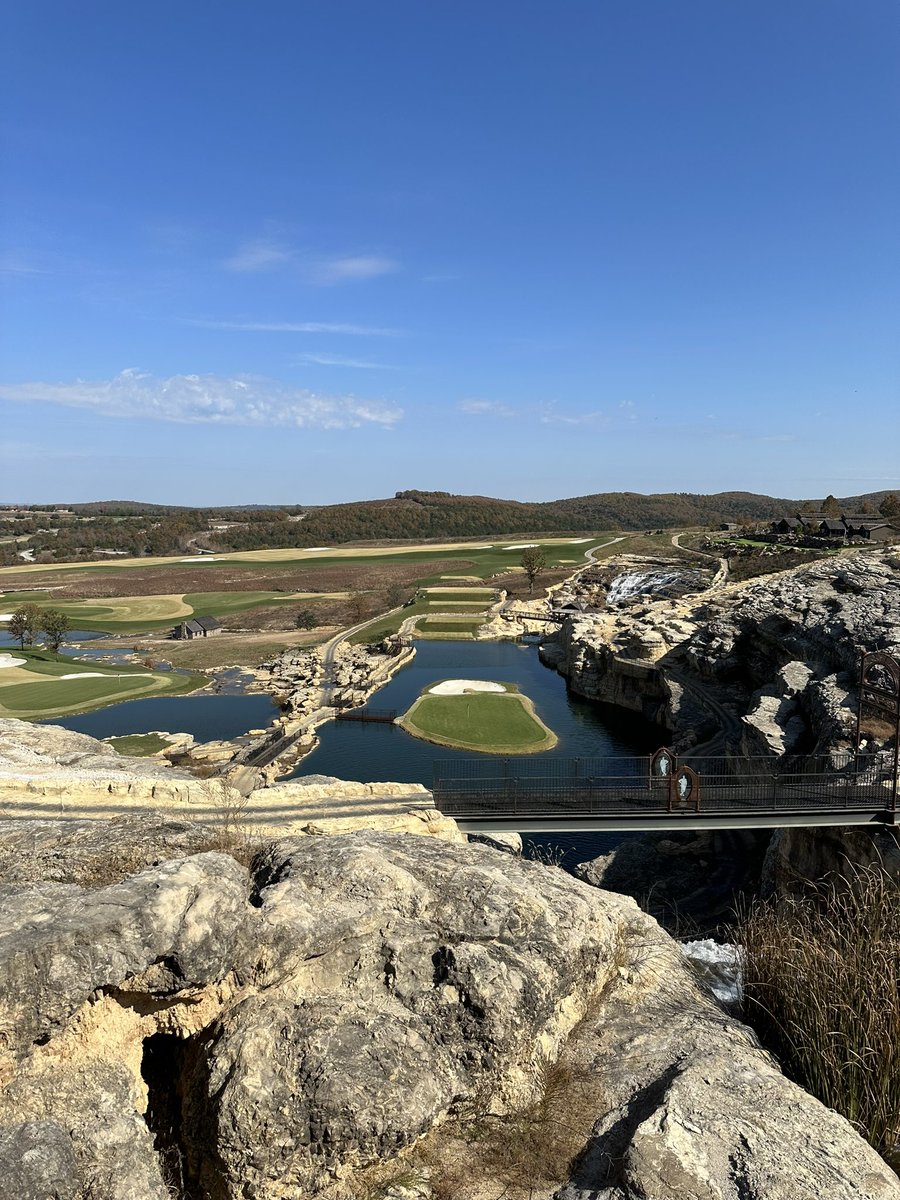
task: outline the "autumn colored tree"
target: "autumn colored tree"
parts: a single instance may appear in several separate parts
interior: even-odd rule
[[[49,648],[56,654],[70,629],[70,621],[68,616],[60,610],[53,608],[41,610],[39,618],[39,629],[45,635]]]
[[[40,627],[41,611],[37,605],[31,604],[25,604],[17,607],[12,613],[8,622],[8,630],[11,636],[19,641],[21,648],[34,643],[35,637]]]
[[[520,563],[528,579],[529,585],[529,594],[533,593],[535,579],[546,569],[546,558],[543,548],[539,546],[526,547],[520,559]]]

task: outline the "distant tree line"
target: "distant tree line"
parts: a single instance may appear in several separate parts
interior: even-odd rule
[[[300,507],[189,508],[113,501],[67,506],[34,506],[0,517],[0,539],[27,538],[27,542],[0,541],[0,565],[22,562],[17,553],[27,544],[37,562],[92,560],[114,551],[131,557],[179,555],[197,550],[239,551],[280,547],[299,547],[379,540],[446,540],[555,533],[575,535],[600,530],[706,527],[724,522],[752,525],[804,509],[831,513],[850,512],[900,516],[900,497],[895,493],[876,493],[866,497],[799,502],[742,492],[701,495],[678,493],[647,495],[626,492],[604,493],[539,503],[409,489],[385,499],[310,508]]]

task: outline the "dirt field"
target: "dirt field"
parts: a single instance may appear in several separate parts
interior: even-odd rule
[[[166,560],[164,565],[141,566],[113,571],[83,567],[65,574],[61,568],[40,568],[9,578],[0,577],[0,585],[16,591],[50,589],[49,600],[175,595],[212,592],[256,591],[313,592],[330,593],[374,589],[397,583],[414,585],[425,576],[438,576],[445,571],[465,567],[460,561],[438,559],[426,562],[367,563],[349,560],[345,563],[300,567],[241,565],[203,566],[179,565],[177,560]]]
[[[255,667],[289,647],[306,647],[318,644],[337,632],[337,627],[325,627],[311,631],[300,631],[223,633],[211,638],[180,641],[158,637],[138,637],[132,643],[136,649],[154,661],[163,660],[187,669],[204,670],[233,665]],[[122,641],[97,641],[91,643],[92,648],[114,647],[121,648]]]

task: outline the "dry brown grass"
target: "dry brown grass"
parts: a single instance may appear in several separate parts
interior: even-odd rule
[[[585,1148],[602,1102],[596,1078],[576,1063],[567,1053],[558,1062],[542,1061],[536,1071],[534,1099],[526,1107],[510,1115],[498,1116],[490,1112],[490,1096],[476,1096],[452,1127],[443,1127],[418,1152],[418,1158],[427,1169],[434,1200],[526,1200],[537,1189],[550,1190],[567,1180],[573,1163]]]
[[[214,637],[182,641],[161,639],[149,640],[144,634],[139,637],[139,647],[150,649],[154,658],[163,658],[176,666],[194,670],[201,670],[233,665],[255,667],[288,648],[297,647],[303,648],[318,644],[334,632],[330,627],[311,631],[287,630],[280,633],[261,631],[235,633],[225,632]],[[96,641],[91,646],[102,646],[104,642]],[[281,613],[281,622],[285,624],[285,616]]]
[[[734,935],[743,950],[745,1014],[770,1049],[779,1057],[786,1073],[830,1107],[843,1114],[882,1155],[896,1156],[900,1126],[900,885],[879,865],[859,869],[802,898],[776,904],[759,902],[749,908]]]

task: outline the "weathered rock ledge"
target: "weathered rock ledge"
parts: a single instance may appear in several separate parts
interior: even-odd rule
[[[558,641],[545,652],[579,694],[638,712],[671,730],[674,737],[701,740],[722,725],[722,693],[733,709],[725,723],[725,750],[743,756],[825,753],[848,746],[855,716],[855,686],[860,653],[870,650],[900,651],[900,560],[894,550],[844,555],[717,590],[712,598],[648,601],[625,609],[578,616],[566,621]],[[714,701],[704,705],[704,692]]]
[[[245,798],[220,776],[201,780],[159,758],[127,758],[96,739],[55,726],[0,719],[0,817],[71,822],[118,817],[153,816],[161,811],[173,819],[210,823],[250,837],[340,833],[360,828],[380,828],[388,831],[420,833],[453,841],[463,841],[455,822],[436,811],[430,792],[418,784],[362,783],[312,776],[257,789]]]
[[[202,850],[202,831],[143,825],[134,832],[161,860],[138,874],[90,890],[67,880],[60,831],[35,827],[32,866],[22,865],[27,823],[0,826],[0,1197],[21,1200],[159,1200],[198,1195],[214,1200],[364,1196],[367,1167],[397,1163],[395,1180],[416,1178],[414,1191],[383,1184],[383,1196],[447,1197],[446,1176],[466,1127],[455,1118],[466,1109],[494,1128],[533,1100],[549,1061],[574,1057],[596,1103],[573,1159],[561,1174],[515,1192],[485,1171],[457,1194],[461,1200],[530,1196],[542,1200],[899,1200],[900,1182],[845,1122],[783,1078],[749,1032],[701,992],[672,941],[632,901],[596,890],[557,870],[480,847],[372,833],[284,840],[271,845],[247,870],[226,854]],[[98,821],[78,832],[76,878],[108,856],[108,827]],[[120,822],[113,845],[126,845],[127,828]],[[43,869],[54,859],[56,882],[47,882]]]

